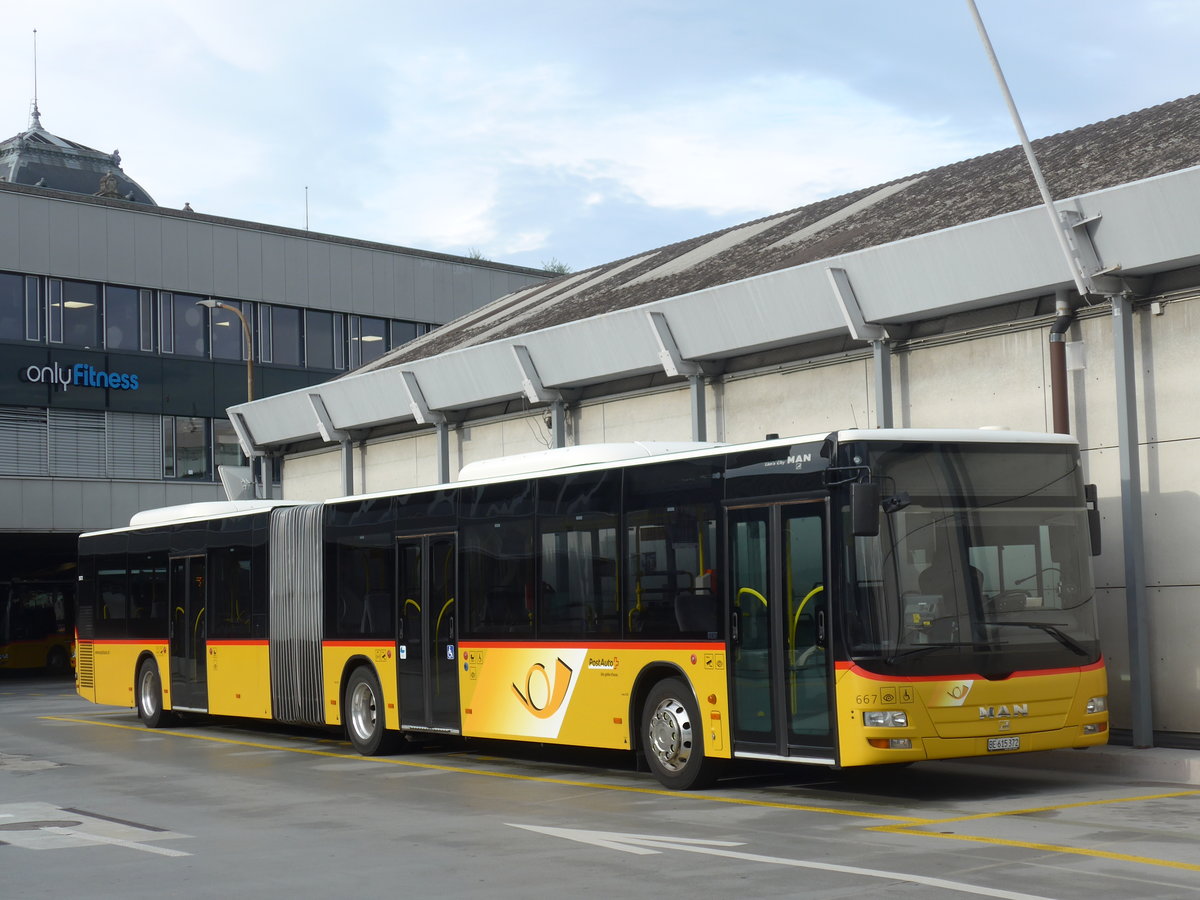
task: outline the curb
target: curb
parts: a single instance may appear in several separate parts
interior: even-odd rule
[[[1107,745],[1093,748],[1056,750],[1027,753],[1017,753],[1001,757],[954,760],[955,764],[974,767],[1001,767],[1009,771],[1038,772],[1045,774],[1067,772],[1078,775],[1094,775],[1118,778],[1127,781],[1150,781],[1189,785],[1200,785],[1200,753],[1187,750],[1160,748],[1135,749],[1130,747]]]

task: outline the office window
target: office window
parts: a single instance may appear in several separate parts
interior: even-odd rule
[[[381,356],[387,349],[387,322],[382,319],[359,316],[350,316],[350,367],[356,368]]]
[[[174,294],[171,304],[173,313],[171,326],[172,334],[173,352],[177,355],[203,358],[208,356],[206,308],[196,305],[202,297],[186,294]]]
[[[162,420],[162,467],[163,477],[168,479],[175,477],[175,417],[166,415]]]
[[[160,348],[163,353],[174,353],[173,298],[173,293],[164,291],[159,293],[159,330]]]
[[[141,310],[140,292],[136,289],[109,286],[105,290],[104,305],[105,345],[108,349],[119,350],[136,350],[140,348],[141,334],[140,318]]]
[[[419,327],[418,323],[406,321],[392,321],[389,323],[390,329],[390,346],[394,348],[398,347],[416,338],[419,334]]]
[[[258,314],[257,342],[256,353],[258,360],[268,363],[273,361],[272,328],[272,307],[267,304],[259,304],[257,308]]]
[[[302,355],[302,347],[301,310],[290,307],[274,306],[271,315],[271,326],[273,363],[280,365],[299,366],[303,364]]]
[[[153,307],[153,291],[143,288],[139,293],[140,319],[140,349],[148,352],[154,350]]]
[[[220,466],[242,466],[247,465],[247,461],[242,452],[235,432],[229,420],[220,418],[212,420],[214,472]]]
[[[98,284],[63,280],[61,289],[62,342],[68,345],[98,349],[101,345],[100,338],[100,319],[101,290]]]
[[[26,303],[24,277],[0,272],[0,340],[23,340],[26,336]]]
[[[244,332],[241,321],[235,313],[221,308],[214,308],[209,310],[211,321],[212,358],[216,359],[235,360],[244,360],[246,356]],[[221,302],[238,309],[248,318],[248,322],[252,321],[252,311],[249,304],[243,304],[235,301],[223,300]]]
[[[164,478],[211,480],[212,476],[209,447],[209,420],[200,417],[168,416],[163,419],[163,436]]]
[[[329,369],[344,369],[344,347],[340,345],[344,340],[343,319],[342,315],[327,312],[308,310],[305,314],[305,334],[306,364],[308,368]]]
[[[40,287],[40,279],[35,276],[25,276],[26,296],[26,339],[32,341],[40,341],[42,337],[43,308]]]

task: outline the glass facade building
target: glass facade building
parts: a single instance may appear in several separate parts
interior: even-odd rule
[[[541,271],[157,207],[149,201],[48,189],[0,181],[0,530],[4,537],[0,578],[33,577],[72,565],[78,533],[127,525],[131,515],[143,509],[225,499],[219,468],[247,464],[226,409],[247,399],[247,368],[252,369],[254,398],[302,389],[336,378],[497,298],[550,277]]]

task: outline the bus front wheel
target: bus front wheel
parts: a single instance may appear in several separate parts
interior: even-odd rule
[[[145,659],[138,669],[136,688],[136,698],[139,715],[145,725],[150,728],[158,728],[170,724],[171,714],[164,710],[161,679],[156,663],[151,659]]]
[[[641,723],[641,741],[645,757],[656,778],[666,787],[677,790],[701,789],[711,784],[719,774],[720,761],[705,756],[703,726],[694,694],[685,682],[676,678],[666,678],[652,688],[643,707]]]
[[[385,726],[385,706],[379,680],[372,670],[364,666],[354,670],[347,681],[343,702],[343,720],[350,741],[356,751],[365,756],[374,756],[394,752],[397,735],[387,733]]]

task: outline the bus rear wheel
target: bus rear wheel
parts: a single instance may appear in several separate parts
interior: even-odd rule
[[[700,718],[698,706],[690,687],[679,678],[667,678],[655,685],[651,690],[643,707],[641,723],[641,739],[644,755],[655,777],[666,787],[677,790],[701,789],[712,784],[719,774],[720,761],[706,757],[704,750],[703,724]]]
[[[349,740],[356,751],[365,756],[381,755],[394,752],[398,744],[398,735],[386,732],[383,695],[378,678],[372,670],[364,666],[354,670],[347,681],[343,702],[343,720]]]
[[[163,727],[171,723],[173,716],[164,710],[162,686],[157,664],[151,659],[145,659],[139,667],[136,682],[136,698],[139,716],[147,727],[152,728]]]

